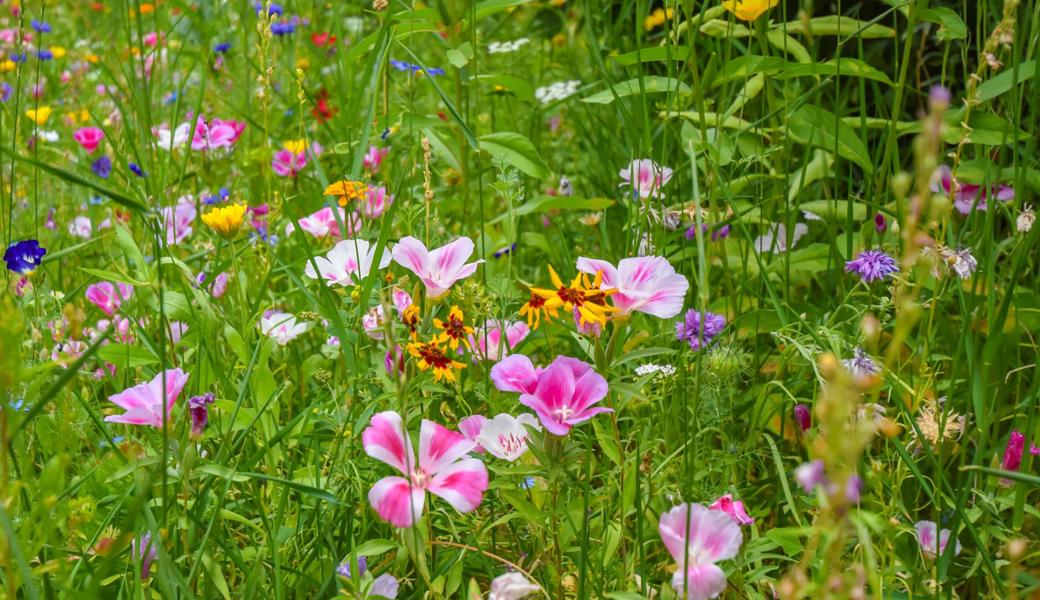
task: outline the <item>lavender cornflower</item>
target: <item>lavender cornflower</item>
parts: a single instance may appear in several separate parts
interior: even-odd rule
[[[104,155],[91,163],[91,169],[94,174],[103,179],[108,179],[111,173],[112,167],[111,159]]]
[[[886,278],[900,270],[893,258],[880,249],[873,249],[860,252],[855,259],[847,262],[845,268],[846,272],[853,272],[859,275],[864,282],[869,282]]]
[[[214,402],[215,397],[213,393],[206,393],[206,394],[190,398],[188,402],[188,408],[192,423],[190,435],[194,439],[201,438],[208,422],[208,405]]]
[[[881,371],[881,367],[876,363],[872,357],[860,348],[858,347],[854,349],[853,358],[843,359],[842,364],[849,373],[855,377],[863,377],[876,374]]]
[[[271,23],[271,34],[278,36],[282,36],[291,34],[295,32],[295,23],[288,21],[283,22]]]
[[[1020,431],[1012,431],[1009,438],[1005,451],[1002,464],[1002,469],[1008,471],[1018,471],[1020,467],[1024,451],[1025,443],[1025,437]],[[1005,487],[1010,487],[1014,482],[1003,477],[999,482]]]
[[[726,324],[726,318],[722,315],[705,311],[701,312],[691,308],[686,314],[684,320],[676,323],[676,335],[678,340],[687,342],[692,350],[698,350],[706,346],[722,331]]]
[[[350,556],[348,557],[337,567],[337,573],[341,576],[348,579],[352,577],[351,564]],[[367,558],[363,555],[357,555],[358,576],[359,578],[363,576],[367,570]]]
[[[37,19],[32,19],[30,24],[33,29],[39,33],[50,33],[52,29],[51,25],[45,21],[35,20]]]

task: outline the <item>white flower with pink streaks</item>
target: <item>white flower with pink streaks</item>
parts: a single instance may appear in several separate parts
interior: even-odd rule
[[[484,263],[483,259],[470,263],[465,262],[474,252],[474,242],[466,237],[461,237],[446,245],[430,251],[420,240],[410,236],[402,239],[393,249],[393,260],[413,272],[425,284],[428,296],[432,299],[436,299],[446,294],[454,283],[473,274],[479,263]]]
[[[126,411],[122,414],[107,416],[104,421],[137,425],[147,425],[157,428],[162,428],[164,419],[164,406],[165,408],[165,420],[169,421],[172,409],[182,389],[189,379],[189,375],[180,369],[176,368],[161,372],[147,383],[142,383],[109,397],[109,400]]]
[[[682,504],[663,514],[659,522],[659,532],[666,547],[679,567],[670,581],[674,590],[688,600],[706,600],[717,598],[726,588],[726,575],[716,564],[720,561],[735,558],[743,542],[740,526],[725,512],[710,509],[700,504]]]
[[[662,196],[660,189],[668,183],[672,176],[673,171],[671,168],[659,165],[651,159],[638,159],[630,162],[628,166],[620,170],[619,175],[623,181],[621,187],[630,187],[634,196],[643,199]]]
[[[576,268],[580,271],[593,275],[602,272],[601,289],[617,289],[616,293],[610,296],[611,301],[618,310],[615,316],[623,316],[635,312],[641,312],[661,318],[672,318],[682,310],[685,296],[689,286],[687,279],[682,275],[678,274],[666,258],[654,256],[623,258],[616,267],[606,261],[581,257],[577,259]]]

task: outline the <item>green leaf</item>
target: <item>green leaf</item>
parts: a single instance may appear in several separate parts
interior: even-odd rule
[[[495,132],[481,137],[478,142],[478,147],[482,150],[516,168],[522,172],[537,179],[545,179],[549,177],[550,171],[529,139],[521,134],[513,132]]]
[[[689,57],[690,49],[688,46],[681,46],[673,47],[665,45],[645,48],[623,54],[612,56],[612,60],[623,66],[630,66],[639,63],[664,61],[669,60],[684,61]]]
[[[1027,484],[1034,487],[1040,486],[1040,477],[1030,474],[1015,471],[1011,471],[975,465],[968,465],[961,468],[964,471],[977,471],[993,477],[997,477]]]
[[[875,23],[866,22],[838,15],[811,18],[806,22],[800,20],[774,25],[773,29],[783,30],[790,34],[799,33],[815,36],[837,36],[850,37],[854,36],[865,39],[887,38],[895,37],[895,30],[891,28]]]
[[[374,539],[367,541],[353,549],[354,553],[360,556],[373,557],[386,553],[388,551],[398,548],[398,544],[390,540],[382,539]]]
[[[137,280],[127,275],[108,270],[79,267],[79,270],[94,276],[103,281],[109,281],[137,286],[148,286],[147,282]]]
[[[112,343],[100,348],[97,353],[100,359],[112,364],[121,369],[137,367],[152,364],[156,364],[160,362],[159,358],[153,353],[145,347],[120,343]]]
[[[552,210],[601,210],[613,205],[616,201],[605,198],[587,198],[543,195],[518,207],[516,211],[516,215],[524,215]]]
[[[983,102],[993,99],[1007,92],[1015,85],[1026,81],[1034,77],[1036,73],[1037,62],[1035,59],[1018,64],[1017,77],[1014,68],[1010,67],[998,75],[987,80],[979,85],[976,97],[978,101]]]
[[[966,39],[968,34],[968,29],[966,24],[955,11],[947,7],[939,7],[935,8],[931,8],[920,11],[919,16],[923,20],[939,24],[940,28],[937,34],[937,38],[941,41]]]
[[[799,143],[808,144],[833,152],[836,148],[839,155],[857,164],[868,174],[873,174],[874,167],[865,145],[852,128],[841,121],[832,113],[819,107],[811,105],[803,105],[790,115],[788,122],[789,132]]]
[[[600,104],[609,104],[617,98],[622,98],[634,95],[646,95],[662,93],[690,93],[690,89],[687,85],[674,78],[655,76],[647,76],[640,78],[636,78],[625,81],[583,99],[582,102]]]
[[[267,481],[284,485],[306,495],[335,504],[339,503],[334,494],[326,490],[285,479],[271,476],[259,473],[237,473],[250,478]]]
[[[504,10],[527,3],[531,0],[485,0],[482,2],[478,3],[474,11],[476,20],[479,20]]]
[[[885,73],[857,59],[850,58],[834,59],[820,63],[801,64],[788,62],[778,57],[769,57],[751,55],[740,57],[730,61],[716,76],[711,83],[713,88],[733,80],[745,79],[758,74],[764,74],[775,79],[784,79],[807,76],[851,76],[874,80],[892,86],[893,82]]]
[[[968,134],[971,143],[991,146],[1004,145],[1027,140],[1031,137],[1029,133],[1016,129],[1012,123],[996,114],[975,109],[971,114],[968,123],[971,130]],[[944,121],[946,126],[943,130],[943,140],[948,143],[953,144],[959,143],[962,137],[966,133],[962,125],[964,109],[960,108],[953,110],[947,111]]]
[[[462,68],[473,58],[473,50],[471,45],[469,42],[465,42],[457,48],[447,50],[446,55],[450,63],[457,68]]]

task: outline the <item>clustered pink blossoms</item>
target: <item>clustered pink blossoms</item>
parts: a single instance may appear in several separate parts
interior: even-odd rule
[[[606,396],[608,391],[607,381],[588,364],[572,357],[558,356],[546,369],[536,369],[528,357],[520,354],[513,354],[496,364],[491,370],[491,378],[497,389],[507,392],[520,392],[519,403],[534,410],[545,429],[555,435],[566,436],[573,426],[588,420],[597,414],[613,412],[612,408],[594,406]]]

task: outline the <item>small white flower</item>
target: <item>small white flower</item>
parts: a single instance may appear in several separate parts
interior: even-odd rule
[[[515,461],[528,451],[527,443],[530,435],[526,427],[532,427],[537,430],[541,430],[537,420],[533,415],[525,413],[515,418],[508,414],[503,413],[485,422],[481,428],[476,440],[487,452],[496,457],[511,462]]]
[[[754,247],[758,253],[770,252],[775,254],[786,253],[789,249],[787,239],[787,233],[786,226],[781,223],[773,223],[765,234],[755,239],[754,243]],[[791,238],[790,247],[793,248],[799,239],[808,233],[808,227],[803,223],[796,223]]]
[[[1016,220],[1016,228],[1018,232],[1025,233],[1030,231],[1036,219],[1036,216],[1031,206],[1027,205],[1018,216]]]
[[[492,582],[489,600],[520,600],[540,591],[540,588],[532,583],[522,574],[518,572],[508,572],[495,578]]]
[[[570,81],[558,82],[539,88],[535,91],[535,97],[544,105],[548,104],[554,101],[562,100],[576,93],[581,84],[580,80],[568,80]]]
[[[283,346],[303,333],[307,330],[308,326],[307,322],[298,323],[293,315],[286,313],[274,311],[270,313],[262,318],[260,324],[261,332],[276,341],[279,345]]]
[[[502,42],[491,42],[488,46],[487,50],[489,54],[498,54],[515,52],[528,43],[529,43],[530,39],[526,37],[522,37],[512,41]]]

